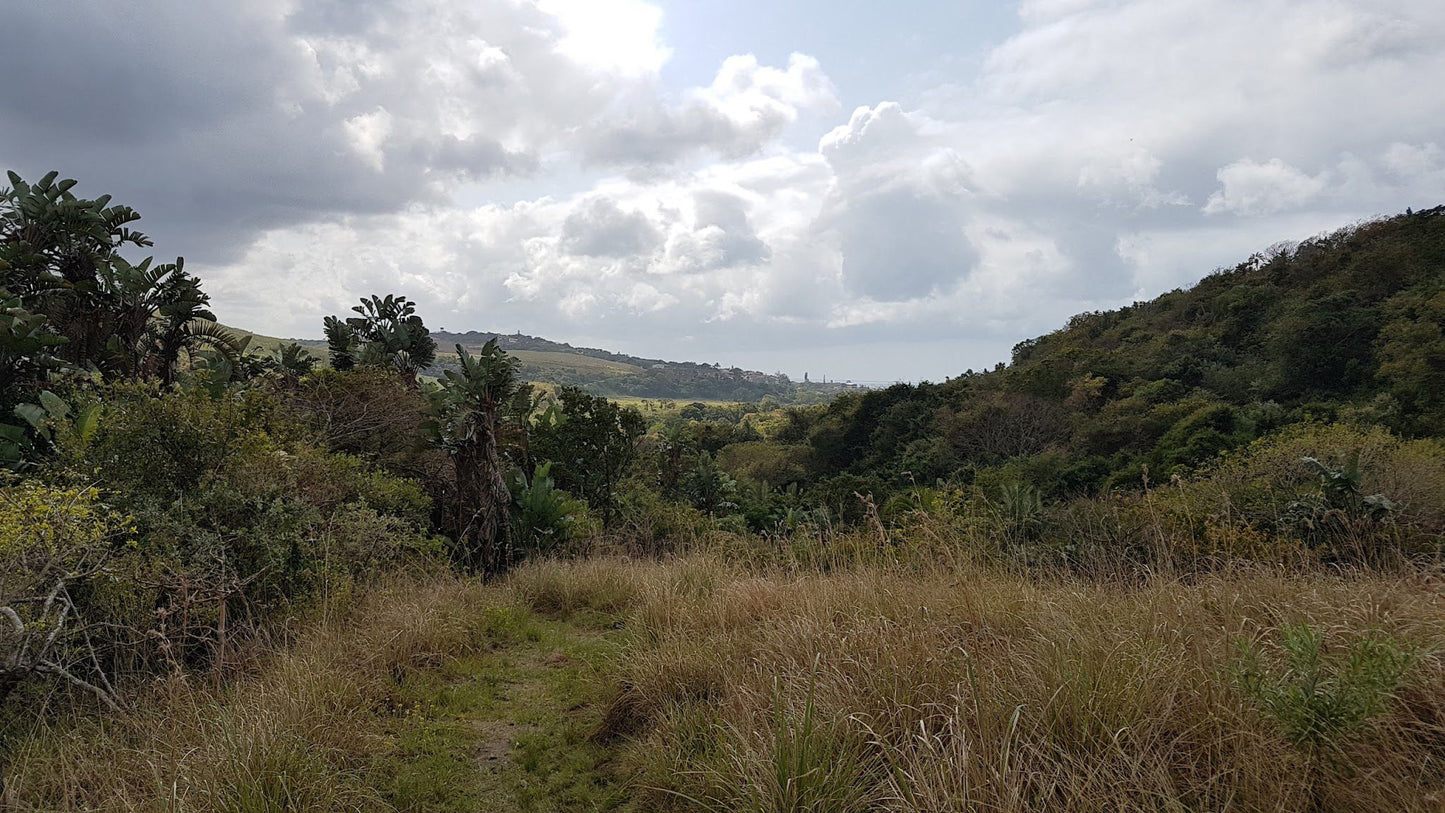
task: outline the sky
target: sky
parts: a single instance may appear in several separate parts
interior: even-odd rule
[[[1058,328],[1072,315],[1155,297],[1272,247],[1383,215],[1445,203],[1445,4],[1437,0],[955,0],[951,2],[826,0],[249,0],[245,3],[51,0],[0,5],[0,165],[31,179],[56,169],[84,196],[107,194],[137,209],[160,257],[185,256],[224,323],[271,335],[319,338],[322,320],[374,292],[407,295],[433,328],[521,332],[646,356],[865,382],[940,379],[1006,360],[1015,342]]]

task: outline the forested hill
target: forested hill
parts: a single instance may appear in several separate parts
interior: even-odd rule
[[[905,385],[840,398],[819,418],[808,439],[824,472],[866,475],[897,484],[970,476],[991,470],[1058,496],[1141,482],[1145,466],[1157,482],[1282,425],[1314,419],[1378,423],[1409,437],[1445,433],[1445,206],[1375,221],[1250,258],[1232,269],[1217,271],[1193,286],[1118,310],[1077,315],[1058,331],[1016,345],[1011,363],[984,373],[970,372],[941,384]]]

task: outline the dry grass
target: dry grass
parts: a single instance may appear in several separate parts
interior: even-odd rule
[[[392,810],[380,769],[394,745],[378,722],[405,705],[397,688],[411,672],[438,670],[453,659],[520,640],[496,628],[497,606],[523,607],[579,626],[622,627],[626,648],[618,672],[595,673],[587,693],[615,681],[596,741],[612,751],[608,770],[633,777],[628,809],[652,811],[1154,811],[1441,810],[1445,798],[1445,582],[1433,572],[1304,575],[1256,570],[1122,584],[1035,578],[969,565],[953,570],[866,564],[825,573],[757,567],[695,554],[669,562],[604,559],[528,564],[497,588],[453,582],[402,585],[369,597],[348,621],[315,627],[288,650],[221,693],[196,680],[148,689],[128,714],[59,721],[11,755],[10,773],[22,810],[193,811]],[[1377,707],[1358,725],[1338,707],[1350,700],[1342,670],[1367,641],[1408,654],[1409,669],[1401,683],[1376,682]],[[1242,682],[1246,641],[1260,654],[1259,667],[1284,690],[1314,684],[1314,699],[1266,704]],[[1326,644],[1317,666],[1286,671],[1281,629],[1321,630]],[[1292,736],[1290,710],[1335,720],[1309,743]]]
[[[291,649],[268,659],[257,675],[240,678],[218,693],[204,677],[175,680],[146,688],[129,702],[130,712],[99,717],[77,709],[72,719],[54,720],[10,755],[9,781],[15,810],[196,811],[271,811],[294,810],[359,811],[391,809],[378,790],[373,768],[389,747],[379,731],[379,712],[389,715],[400,681],[411,671],[431,668],[484,647],[489,639],[485,606],[498,600],[497,592],[460,582],[442,581],[424,585],[408,582],[377,591],[343,622],[316,625]]]
[[[598,561],[528,567],[514,581],[545,610],[591,606],[625,607],[634,640],[607,732],[631,737],[623,759],[640,774],[639,809],[784,811],[827,810],[1440,810],[1445,804],[1445,671],[1437,654],[1445,643],[1445,604],[1438,579],[1430,576],[1283,576],[1260,571],[1211,576],[1192,583],[1160,579],[1138,586],[1036,581],[994,572],[903,574],[872,566],[828,575],[765,576],[727,568],[708,559],[664,565]],[[1254,642],[1278,664],[1279,629],[1302,624],[1324,632],[1328,656],[1359,640],[1385,640],[1418,654],[1403,686],[1384,698],[1383,712],[1316,749],[1291,744],[1284,725],[1240,687],[1240,643]],[[1327,701],[1333,677],[1326,667],[1319,690]]]

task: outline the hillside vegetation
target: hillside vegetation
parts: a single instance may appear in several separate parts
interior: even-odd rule
[[[1145,465],[1161,483],[1282,427],[1307,421],[1370,423],[1409,438],[1445,434],[1445,209],[1438,208],[1354,227],[1254,256],[1235,268],[1210,274],[1196,285],[1118,310],[1080,314],[1055,333],[1018,343],[1011,363],[994,371],[965,373],[942,384],[906,385],[838,399],[819,417],[809,439],[822,471],[872,473],[893,484],[973,477],[1002,468],[1052,496],[1140,484]]]
[[[1065,330],[1019,345],[1012,364],[943,382],[844,395],[825,405],[612,400],[570,385],[536,386],[499,339],[441,349],[413,302],[393,294],[368,296],[346,315],[324,317],[325,349],[248,338],[218,325],[199,281],[174,264],[127,256],[150,246],[129,208],[79,196],[54,174],[32,184],[11,174],[0,208],[0,810],[275,811],[281,810],[504,811],[1438,810],[1445,795],[1445,594],[1441,591],[1445,509],[1440,382],[1445,314],[1445,210],[1405,214],[1274,251],[1146,304],[1075,318]]]
[[[594,394],[628,397],[744,401],[754,401],[765,398],[791,403],[816,402],[842,390],[842,386],[794,382],[781,373],[771,374],[712,364],[644,358],[594,348],[578,347],[522,334],[492,334],[472,331],[464,334],[437,333],[434,338],[444,346],[462,345],[472,351],[495,339],[501,347],[522,361],[522,375],[534,383],[564,386],[579,386]]]

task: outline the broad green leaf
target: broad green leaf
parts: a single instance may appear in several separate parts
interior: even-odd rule
[[[38,430],[44,429],[49,416],[48,412],[40,406],[35,404],[26,403],[17,405],[14,409],[14,413],[33,427]]]
[[[48,390],[40,392],[39,397],[40,403],[49,414],[53,417],[67,417],[70,413],[70,408],[63,399]]]

